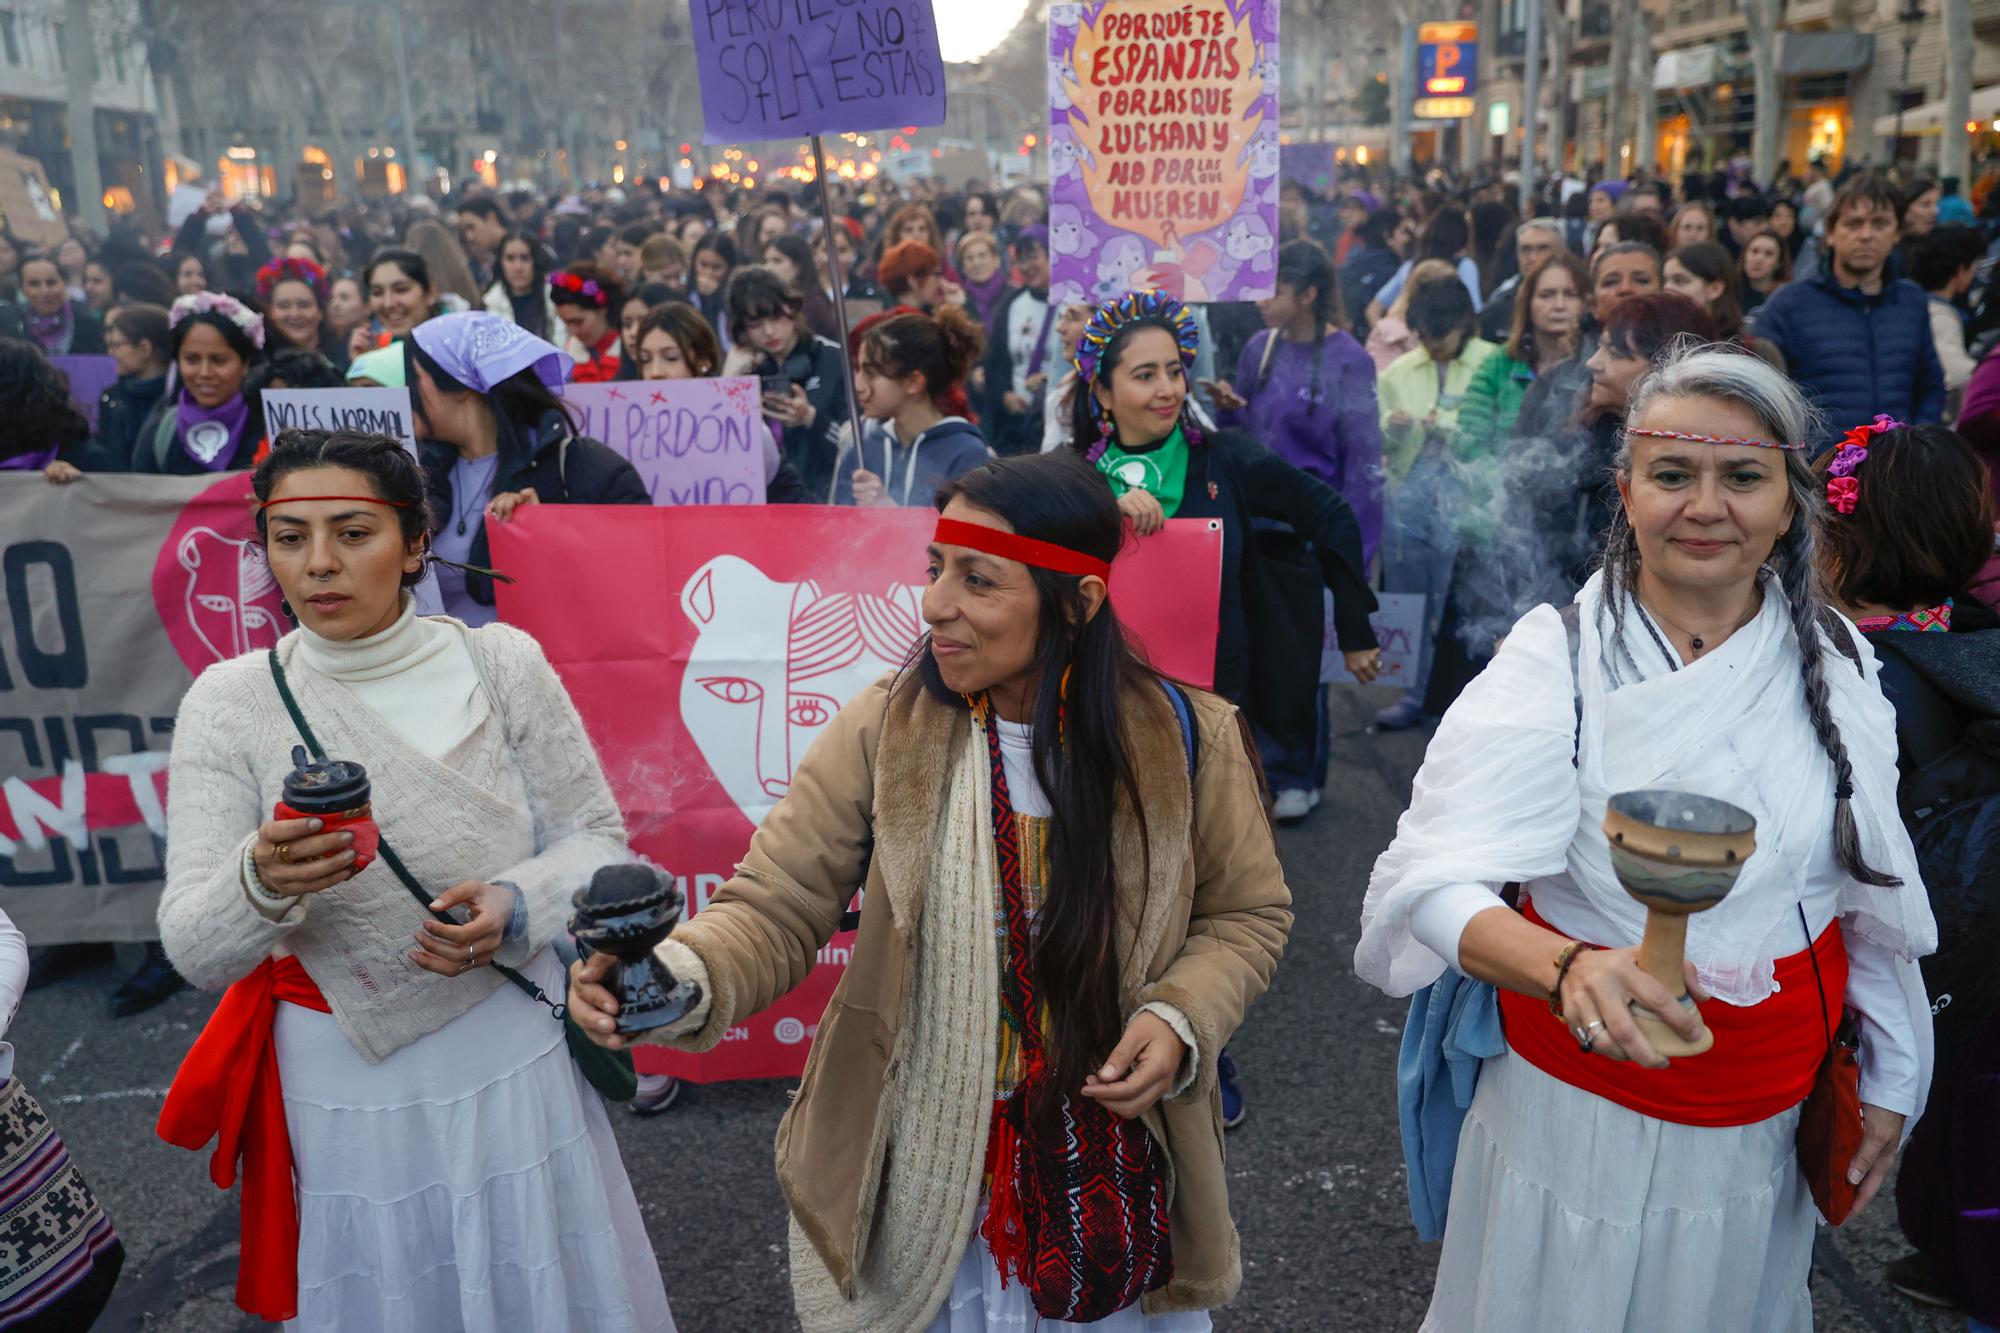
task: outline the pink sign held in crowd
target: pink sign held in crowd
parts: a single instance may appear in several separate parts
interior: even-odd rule
[[[787,792],[808,749],[848,701],[883,674],[904,665],[921,636],[926,547],[937,519],[930,510],[784,506],[754,510],[534,507],[492,530],[493,558],[518,579],[498,592],[501,617],[534,635],[569,688],[625,815],[633,847],[683,879],[690,911],[698,912],[732,873],[756,827]],[[1112,572],[1112,604],[1164,673],[1204,686],[1212,677],[1220,598],[1221,536],[1218,524],[1187,519],[1127,549]],[[827,944],[811,977],[778,1004],[748,1020],[711,1053],[696,1057],[639,1047],[640,1069],[706,1081],[798,1075],[813,1031],[848,957],[853,937],[842,933]]]
[[[1053,301],[1099,303],[1133,290],[1162,289],[1189,303],[1267,298],[1274,290],[1280,157],[1278,122],[1278,0],[1205,0],[1169,5],[1153,0],[1093,0],[1050,6],[1050,242]]]
[[[758,381],[750,376],[667,381],[621,381],[565,385],[562,398],[577,414],[580,435],[601,441],[633,464],[645,480],[654,505],[762,505],[766,489],[766,460],[758,420]]]

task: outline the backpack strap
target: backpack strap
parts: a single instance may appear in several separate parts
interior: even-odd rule
[[[1193,714],[1192,701],[1181,687],[1162,677],[1161,684],[1176,714],[1182,734],[1186,756],[1186,765],[1191,788],[1196,774],[1198,730]]]

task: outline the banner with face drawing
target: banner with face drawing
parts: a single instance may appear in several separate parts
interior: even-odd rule
[[[1056,303],[1103,302],[1133,290],[1158,289],[1193,302],[1256,300],[1273,295],[1276,266],[1280,156],[1278,113],[1280,0],[1088,0],[1049,6],[1050,291]]]
[[[142,940],[156,938],[167,758],[178,701],[208,663],[270,646],[291,626],[278,609],[282,597],[255,541],[247,472],[196,478],[95,474],[71,486],[51,487],[37,474],[0,474],[0,722],[0,906],[37,945],[86,940]]]
[[[518,580],[498,593],[501,616],[538,638],[580,711],[626,816],[633,847],[680,878],[692,912],[698,912],[732,874],[756,827],[785,794],[803,756],[844,704],[884,673],[905,663],[924,631],[921,607],[932,512],[786,506],[766,508],[539,507],[493,530],[494,560]],[[1221,576],[1221,532],[1206,521],[1178,521],[1122,556],[1112,578],[1112,603],[1162,670],[1198,685],[1211,680]],[[853,944],[845,933],[829,941],[807,981],[777,1005],[736,1027],[713,1053],[698,1057],[638,1047],[640,1068],[704,1081],[796,1076]]]

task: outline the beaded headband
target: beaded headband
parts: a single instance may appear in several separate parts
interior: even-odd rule
[[[1110,563],[1071,548],[986,526],[940,517],[933,540],[938,543],[957,546],[1059,573],[1108,579],[1111,571]]]
[[[1904,427],[1902,423],[1882,413],[1873,422],[1857,426],[1847,431],[1828,464],[1827,499],[1830,508],[1843,515],[1852,514],[1858,503],[1860,488],[1855,472],[1866,459],[1873,437]]]
[[[1805,448],[1803,442],[1794,444],[1748,438],[1720,437],[1673,430],[1627,427],[1625,433],[1629,436],[1637,436],[1678,440],[1722,446],[1740,446],[1793,451]]]
[[[1200,334],[1193,315],[1175,298],[1157,289],[1128,294],[1105,303],[1095,310],[1072,355],[1071,362],[1083,384],[1095,384],[1103,352],[1122,328],[1140,320],[1150,318],[1166,319],[1173,327],[1184,368],[1191,370],[1199,348]]]

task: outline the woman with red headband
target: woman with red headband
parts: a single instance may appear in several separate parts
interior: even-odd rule
[[[889,674],[838,711],[755,836],[738,874],[659,948],[677,976],[699,981],[705,1001],[665,1037],[679,1049],[707,1050],[806,976],[858,888],[866,890],[852,959],[817,1031],[804,1080],[778,1134],[778,1171],[792,1208],[790,1272],[800,1325],[817,1333],[1074,1327],[1082,1323],[1121,1333],[1197,1333],[1240,1286],[1241,1268],[1223,1161],[1216,1056],[1269,981],[1291,925],[1290,899],[1261,800],[1254,750],[1239,714],[1223,700],[1164,681],[1131,648],[1106,582],[1126,525],[1103,480],[1073,452],[990,462],[944,487],[922,609],[930,631],[906,668]],[[601,1045],[620,1047],[602,958],[572,970],[571,1013]],[[1094,1177],[1101,1206],[1074,1217],[1061,1197]]]
[[[299,625],[274,648],[210,666],[189,689],[176,722],[161,929],[169,955],[195,985],[227,992],[170,1088],[158,1127],[163,1139],[195,1151],[218,1139],[210,1175],[224,1187],[243,1174],[239,1306],[306,1331],[672,1330],[659,1271],[605,1114],[550,1007],[526,994],[560,995],[563,969],[549,947],[568,915],[568,896],[601,866],[627,860],[625,825],[570,699],[534,641],[514,628],[417,616],[410,590],[432,558],[427,490],[419,465],[391,436],[295,430],[281,435],[253,479],[270,580]]]

